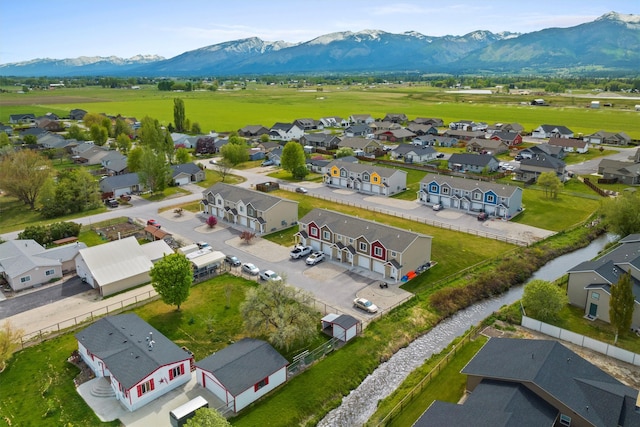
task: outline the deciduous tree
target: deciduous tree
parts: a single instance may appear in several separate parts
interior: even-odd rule
[[[177,165],[178,164],[183,164],[191,162],[191,155],[187,149],[183,147],[177,149],[175,155]]]
[[[116,137],[116,146],[119,151],[123,154],[127,154],[131,148],[132,144],[131,140],[127,134],[123,133],[122,133]]]
[[[615,335],[614,344],[617,343],[618,337],[620,333],[624,333],[630,329],[633,317],[635,300],[632,288],[631,276],[629,272],[622,274],[618,282],[611,287],[611,295],[609,305],[609,311],[610,323],[615,329]]]
[[[17,198],[34,209],[39,193],[47,180],[51,176],[52,166],[50,161],[44,157],[30,150],[23,150],[10,154],[4,157],[0,163],[0,187],[8,194]]]
[[[568,299],[563,289],[556,285],[550,282],[541,280],[534,280],[525,285],[522,301],[524,308],[538,319],[543,321],[555,319],[562,308],[568,303]]]
[[[183,254],[175,253],[174,254],[166,255],[153,266],[150,271],[150,275],[153,287],[160,296],[163,302],[170,305],[175,305],[178,312],[181,304],[185,302],[189,296],[191,286],[193,282],[192,264]]]
[[[306,160],[304,151],[302,145],[297,142],[293,141],[289,141],[284,147],[282,152],[281,161],[281,166],[283,169],[292,173],[300,166],[305,166]]]
[[[208,408],[202,408],[197,410],[195,414],[192,418],[188,419],[185,425],[187,427],[226,427],[231,425],[226,419],[226,418],[219,413],[214,409]]]
[[[220,177],[222,182],[225,182],[225,177],[229,174],[231,169],[231,165],[230,165],[224,158],[218,159],[214,165],[214,169],[218,174]]]
[[[292,287],[271,281],[267,281],[264,285],[257,288],[252,288],[247,291],[246,300],[241,304],[240,309],[246,327],[250,334],[257,336],[267,336],[270,342],[277,347],[288,349],[296,342],[302,342],[313,337],[317,332],[317,314],[310,308],[311,296],[305,292],[299,292]]]
[[[0,373],[4,371],[8,362],[19,345],[21,337],[22,337],[24,332],[19,329],[15,329],[7,319],[0,330]]]
[[[132,132],[131,128],[126,121],[121,118],[117,118],[115,122],[115,124],[113,128],[113,136],[116,138],[123,134],[128,136],[132,134]]]
[[[604,201],[602,207],[601,211],[604,217],[604,221],[611,232],[623,237],[636,233],[640,233],[640,192],[624,192],[621,196],[614,198],[610,198]]]
[[[170,178],[171,170],[170,166],[166,161],[164,153],[160,154],[148,147],[142,148],[142,154],[140,160],[140,167],[138,171],[140,182],[142,183],[154,193],[163,191],[166,187]]]
[[[0,147],[6,146],[10,146],[11,144],[11,142],[9,136],[4,132],[0,132]]]
[[[562,187],[562,183],[557,176],[555,172],[545,172],[540,174],[537,180],[538,185],[544,188],[546,196],[556,198],[558,193]]]
[[[354,155],[354,152],[352,148],[348,147],[342,147],[337,150],[336,151],[336,158],[340,158]]]
[[[141,169],[143,150],[141,147],[136,147],[131,149],[127,157],[127,167],[131,173],[137,172]]]
[[[96,124],[93,124],[90,129],[90,134],[93,141],[95,145],[102,146],[107,142],[108,138],[108,130],[101,126]]]
[[[218,221],[216,217],[212,215],[211,215],[207,218],[206,222],[209,228],[214,228],[217,224]]]
[[[221,151],[224,161],[232,167],[233,167],[249,160],[249,155],[247,147],[243,145],[228,143],[221,148]]]
[[[178,132],[182,132],[185,131],[185,118],[186,120],[184,101],[180,98],[174,98],[174,121],[175,127]]]

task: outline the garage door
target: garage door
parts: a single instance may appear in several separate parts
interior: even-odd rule
[[[379,261],[373,261],[373,271],[384,275],[385,273],[385,267],[383,263]]]
[[[333,251],[332,249],[332,245],[330,244],[323,244],[322,252],[323,251],[330,259],[332,256]]]
[[[187,177],[183,177],[175,180],[173,181],[177,184],[175,185],[185,185],[189,183],[189,178]]]
[[[311,240],[309,243],[309,245],[314,249],[312,250],[316,251],[320,250],[320,247],[321,243],[315,240]]]
[[[362,256],[358,256],[358,266],[368,269],[370,269],[370,261],[368,257]]]

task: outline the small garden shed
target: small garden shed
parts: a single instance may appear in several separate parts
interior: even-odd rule
[[[362,326],[360,321],[353,317],[345,314],[341,315],[330,313],[321,319],[323,332],[344,342],[346,342],[358,335],[361,331]]]

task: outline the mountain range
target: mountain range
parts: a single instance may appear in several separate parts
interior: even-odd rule
[[[173,77],[297,74],[412,73],[426,74],[436,73],[471,74],[477,73],[544,74],[609,74],[637,76],[640,69],[640,15],[628,15],[610,12],[591,22],[568,28],[550,28],[525,34],[504,32],[475,31],[463,36],[430,37],[414,31],[396,34],[375,30],[330,33],[302,43],[268,42],[255,37],[221,43],[186,52],[168,59],[153,55],[140,55],[126,59],[114,57],[84,57],[73,59],[36,59],[20,63],[0,64],[0,75],[23,77],[53,76],[58,77],[86,76]]]

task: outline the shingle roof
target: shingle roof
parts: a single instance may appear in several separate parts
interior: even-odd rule
[[[339,168],[344,168],[351,172],[360,173],[367,172],[372,173],[376,173],[382,177],[388,178],[397,173],[406,174],[406,172],[397,169],[379,166],[374,166],[370,164],[366,164],[356,163],[347,162],[341,159],[336,159],[327,165],[327,169],[329,169],[336,165]]]
[[[320,227],[326,225],[329,229],[338,234],[354,238],[362,236],[369,242],[380,241],[388,250],[399,252],[403,252],[412,242],[421,237],[430,238],[429,236],[386,225],[379,223],[362,219],[328,210],[316,208],[300,219],[299,223],[306,224],[313,222]]]
[[[0,244],[0,271],[4,271],[10,277],[16,277],[37,267],[51,267],[60,266],[62,262],[70,260],[78,253],[80,249],[87,248],[84,243],[73,244],[47,249],[43,247],[34,240],[28,239],[23,240],[11,240]]]
[[[491,191],[501,197],[511,197],[516,191],[522,191],[520,187],[503,184],[492,182],[486,182],[468,178],[433,174],[427,174],[420,182],[420,184],[428,184],[433,181],[434,181],[440,185],[444,184],[448,184],[453,188],[471,191],[479,188],[484,192]]]
[[[256,210],[264,212],[281,202],[290,202],[284,199],[261,192],[247,189],[237,186],[218,182],[203,192],[203,196],[206,198],[208,194],[217,195],[215,194],[220,194],[223,199],[235,203],[242,201],[245,205],[251,204]]]
[[[191,356],[134,313],[114,316],[104,317],[83,330],[75,334],[76,339],[92,353],[104,361],[111,374],[127,389],[129,389],[160,367],[180,361],[189,359]],[[149,336],[155,343],[149,349]]]
[[[492,159],[497,163],[499,162],[494,156],[490,155],[483,155],[467,153],[453,153],[449,159],[449,163],[468,165],[479,166],[483,167],[489,165]]]
[[[108,177],[101,180],[99,184],[101,191],[106,192],[112,191],[118,189],[130,187],[140,184],[138,173],[126,173],[128,174],[117,175]]]
[[[282,356],[267,342],[250,338],[245,338],[196,363],[197,367],[212,373],[232,395],[236,396],[253,386],[259,381],[271,375],[288,364],[287,360]]]
[[[172,177],[175,177],[181,173],[185,173],[191,175],[195,175],[202,171],[195,163],[192,162],[190,163],[174,165],[171,165],[172,173]]]
[[[618,425],[625,411],[634,413],[628,425],[640,425],[640,414],[634,411],[633,407],[625,407],[628,401],[635,400],[639,392],[625,385],[582,358],[556,341],[501,338],[491,338],[461,372],[465,374],[507,382],[519,382],[525,384],[533,384],[572,409],[574,416],[584,418],[595,425],[609,426]]]

